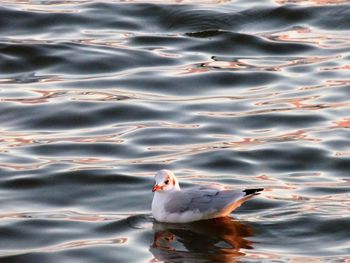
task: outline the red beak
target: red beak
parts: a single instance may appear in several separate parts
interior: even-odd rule
[[[152,191],[153,192],[163,189],[163,187],[158,185],[159,184],[157,184],[153,186]]]

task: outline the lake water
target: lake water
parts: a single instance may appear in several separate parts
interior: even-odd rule
[[[350,262],[350,2],[345,0],[262,0],[256,1],[202,0],[138,1],[42,0],[0,0],[0,254],[2,262],[305,262]],[[150,212],[154,172],[160,169],[172,169],[184,188],[199,184],[233,187],[265,187],[264,192],[238,209],[228,218],[181,225],[155,223]]]

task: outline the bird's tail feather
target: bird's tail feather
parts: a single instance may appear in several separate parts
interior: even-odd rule
[[[260,192],[264,190],[264,188],[258,188],[254,189],[248,189],[242,191],[245,192],[246,197],[247,195],[258,194],[256,193]]]

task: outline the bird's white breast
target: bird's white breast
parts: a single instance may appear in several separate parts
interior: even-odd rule
[[[163,220],[166,215],[165,209],[165,205],[167,200],[166,195],[161,193],[155,192],[152,203],[152,214],[157,221],[163,221]]]

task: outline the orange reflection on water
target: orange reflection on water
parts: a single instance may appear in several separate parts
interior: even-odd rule
[[[185,146],[153,146],[148,148],[148,150],[162,151],[181,151],[181,154],[206,152],[212,150],[230,148],[235,148],[239,149],[249,147],[247,146],[252,146],[274,142],[278,142],[299,141],[299,140],[308,141],[318,142],[321,140],[317,138],[312,138],[309,133],[314,130],[295,130],[297,131],[288,132],[271,136],[260,136],[253,138],[242,138],[238,140],[233,141],[231,140],[216,142],[197,144],[188,144]],[[167,156],[174,156],[174,154],[170,154]]]
[[[245,258],[246,258],[248,262],[252,261],[248,259],[253,259],[254,261],[253,262],[279,262],[302,263],[318,263],[331,262],[335,261],[341,263],[350,263],[350,257],[346,256],[338,256],[337,255],[336,260],[334,256],[319,256],[321,257],[315,256],[303,256],[291,254],[272,253],[273,252],[257,251],[253,250],[251,251],[247,251]]]
[[[293,106],[296,108],[304,108],[312,104],[308,104],[304,102],[306,101],[313,100],[318,98],[321,96],[317,95],[313,95],[315,96],[302,97],[292,98],[281,99],[277,99],[255,103],[255,105],[260,106],[265,105],[284,104],[288,104]]]
[[[14,137],[10,138],[4,138],[0,139],[0,142],[3,142],[7,144],[7,147],[19,147],[32,144],[35,143],[35,140],[31,139],[27,139],[22,137]]]
[[[7,102],[14,102],[24,104],[33,104],[50,103],[54,99],[64,97],[71,100],[84,101],[96,101],[94,102],[103,101],[114,101],[125,100],[135,98],[138,96],[132,93],[126,94],[120,91],[103,92],[99,91],[91,90],[85,91],[87,90],[72,90],[74,89],[66,90],[40,90],[34,89],[29,91],[33,93],[39,94],[39,96],[32,98],[4,98],[0,99],[0,101]]]
[[[112,48],[128,49],[128,46],[124,44],[124,42],[123,38],[127,38],[130,36],[127,34],[126,33],[122,39],[119,39],[109,40],[103,39],[103,40],[91,38],[92,39],[81,39],[73,42],[75,42],[81,44],[82,44],[85,46],[104,46]]]
[[[251,227],[228,217],[214,219],[196,222],[188,224],[171,224],[155,222],[153,226],[154,232],[154,240],[149,249],[155,258],[149,262],[172,262],[176,261],[181,262],[203,262],[203,260],[213,262],[233,262],[238,257],[245,255],[242,249],[252,249],[253,242],[246,239],[253,235],[253,231]]]
[[[230,2],[232,2],[232,0],[153,0],[152,3],[171,4],[222,4]],[[120,0],[120,2],[139,3],[149,3],[149,1],[143,0],[126,0],[124,1]],[[111,1],[113,0],[108,0]]]
[[[336,157],[350,157],[350,151],[346,152],[343,152],[337,151],[335,154]]]
[[[52,91],[44,90],[31,90],[31,92],[41,95],[34,98],[14,98],[12,99],[8,98],[4,98],[0,99],[0,101],[7,102],[15,102],[25,104],[35,104],[46,103],[50,101],[50,99],[56,98],[64,95],[68,92],[67,91],[61,90],[60,91],[56,90]]]
[[[284,100],[287,101],[293,105],[293,107],[267,108],[269,109],[256,110],[241,112],[200,112],[199,115],[203,115],[213,117],[237,117],[262,114],[277,113],[293,111],[308,110],[312,111],[315,110],[321,110],[329,108],[333,109],[340,108],[346,108],[350,107],[350,102],[344,102],[326,103],[302,104],[299,102],[296,103],[296,99],[292,100]],[[269,104],[269,102],[261,102],[263,103],[258,103],[258,105]]]
[[[0,131],[0,136],[2,136],[2,139],[0,139],[0,142],[3,142],[6,146],[6,148],[11,148],[24,147],[30,145],[45,145],[53,143],[63,143],[67,142],[74,143],[111,143],[120,144],[124,142],[124,140],[119,138],[120,136],[126,134],[112,134],[106,135],[84,136],[69,136],[65,137],[60,134],[53,134],[47,135],[43,134],[29,133],[25,134],[15,133],[7,134],[9,133],[1,133]]]
[[[67,13],[80,12],[79,4],[84,4],[92,1],[69,0],[57,1],[44,1],[20,0],[1,0],[0,3],[7,4],[12,4],[19,5],[22,11],[23,10],[36,12],[59,13]],[[155,4],[177,4],[186,5],[190,4],[205,5],[217,5],[232,2],[232,0],[153,0],[152,3]],[[149,1],[143,0],[104,0],[99,2],[112,3],[140,3],[149,3]]]
[[[340,70],[350,70],[350,65],[344,65],[343,66],[331,67],[327,67],[321,69],[327,71]]]
[[[8,163],[10,162],[4,163],[0,163],[0,167],[19,171],[22,170],[24,171],[41,169],[42,167],[51,163],[53,163],[49,160],[44,162],[38,163],[23,164],[13,163]]]
[[[273,41],[290,42],[288,43],[295,42],[307,44],[312,44],[322,48],[345,48],[350,46],[350,39],[349,35],[337,33],[339,34],[317,31],[308,27],[295,27],[289,30],[265,34],[262,36]]]
[[[276,178],[275,178],[271,176],[265,175],[267,174],[264,174],[254,177],[259,180],[268,181],[276,181]],[[265,188],[264,191],[266,190]]]
[[[346,0],[274,0],[279,4],[297,4],[310,5],[317,6],[330,5],[334,5],[347,3],[350,1]]]
[[[334,122],[336,126],[336,127],[343,128],[350,128],[350,116],[349,118],[345,118],[339,121],[335,122]]]
[[[33,104],[50,103],[59,98],[57,101],[61,103],[63,99],[74,101],[93,102],[105,102],[129,100],[154,101],[158,102],[162,101],[167,102],[179,102],[208,101],[241,99],[250,98],[247,96],[253,97],[254,94],[243,96],[185,96],[187,97],[179,96],[162,95],[158,94],[135,91],[130,91],[119,89],[110,89],[103,91],[92,89],[82,90],[84,89],[52,89],[48,90],[30,89],[24,90],[28,93],[28,97],[21,97],[18,95],[12,98],[4,97],[0,97],[0,101],[5,102],[13,102],[23,104]],[[255,97],[263,97],[275,95],[274,93],[266,93],[262,94],[255,94]],[[34,93],[36,97],[29,97]]]
[[[105,163],[109,161],[108,159],[96,158],[71,158],[73,159],[69,159],[74,163],[85,164],[98,164]]]
[[[51,252],[69,249],[75,248],[79,248],[89,246],[96,246],[107,245],[122,244],[126,243],[128,239],[126,238],[112,238],[110,239],[106,239],[86,240],[82,240],[69,242],[65,243],[55,246],[44,249],[44,251],[48,251]]]
[[[291,67],[299,65],[304,65],[313,64],[336,59],[340,58],[340,56],[308,56],[306,57],[290,57],[282,58],[274,57],[238,58],[233,58],[229,61],[228,58],[212,57],[212,60],[210,61],[188,65],[184,67],[180,67],[180,71],[179,74],[195,74],[202,73],[210,71],[218,71],[222,70],[227,71],[281,71],[285,68]]]
[[[350,80],[348,79],[341,80],[337,79],[333,79],[335,80],[328,80],[324,81],[324,83],[320,85],[309,86],[305,86],[298,89],[302,91],[305,90],[311,90],[327,88],[335,88],[346,87],[350,82]]]
[[[176,146],[172,145],[162,146],[153,146],[146,148],[150,151],[171,151],[172,153],[168,154],[158,155],[154,157],[150,157],[146,158],[130,160],[125,163],[136,163],[140,164],[151,163],[166,163],[173,162],[185,157],[202,153],[207,153],[212,151],[216,151],[220,149],[225,149],[246,150],[255,146],[279,142],[301,141],[320,142],[322,139],[311,137],[310,133],[315,131],[311,129],[312,130],[296,130],[296,131],[279,134],[272,136],[260,136],[253,138],[242,138],[238,140],[229,140],[216,142],[196,144],[188,144],[185,146]]]

